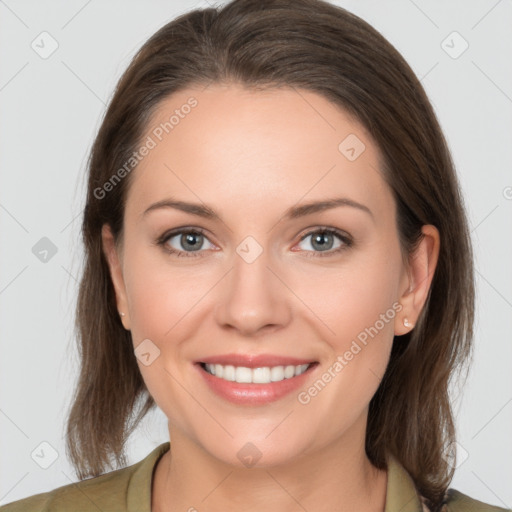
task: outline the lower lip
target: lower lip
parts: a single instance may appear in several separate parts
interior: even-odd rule
[[[200,373],[214,393],[223,398],[237,405],[261,405],[276,401],[304,385],[311,373],[319,363],[314,363],[303,373],[297,376],[280,381],[262,384],[248,383],[239,383],[235,381],[229,381],[215,376],[206,371],[198,362],[195,365]]]

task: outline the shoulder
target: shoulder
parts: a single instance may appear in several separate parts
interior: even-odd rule
[[[445,506],[441,509],[444,512],[511,512],[512,509],[510,509],[494,506],[477,500],[454,489],[449,489],[446,493],[444,502]]]
[[[109,510],[109,507],[118,506],[122,504],[130,476],[133,471],[134,465],[125,468],[107,473],[103,475],[59,487],[50,491],[30,496],[0,507],[0,512],[53,512],[71,510],[77,511],[102,510]]]
[[[169,448],[169,441],[157,447],[145,458],[130,466],[106,473],[102,475],[59,487],[50,491],[34,495],[0,506],[0,512],[75,512],[106,511],[119,512],[129,510],[150,510],[152,471],[159,457]]]

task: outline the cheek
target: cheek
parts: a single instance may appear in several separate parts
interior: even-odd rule
[[[397,281],[399,274],[399,261],[394,256],[380,257],[383,253],[368,253],[355,263],[348,264],[335,272],[330,272],[327,279],[315,281],[323,284],[314,286],[308,281],[314,293],[308,294],[308,305],[317,317],[315,324],[321,327],[321,337],[329,346],[331,355],[311,387],[303,390],[298,399],[308,413],[306,421],[329,416],[330,422],[325,431],[326,438],[335,437],[342,428],[357,421],[376,392],[387,367],[394,337],[394,321],[400,310],[400,304],[396,301]]]
[[[309,306],[317,318],[315,325],[322,326],[320,334],[330,348],[330,357],[319,380],[330,382],[323,388],[322,382],[317,386],[321,393],[317,389],[305,390],[304,403],[311,399],[308,406],[316,418],[326,414],[332,415],[333,425],[339,426],[350,418],[354,421],[368,404],[375,393],[386,370],[394,338],[394,324],[401,307],[397,300],[398,280],[400,275],[401,263],[398,247],[383,246],[356,253],[335,271],[326,272],[323,279],[308,279],[308,287],[313,292],[307,294]],[[311,398],[318,392],[321,398]]]
[[[136,343],[138,339],[148,338],[163,341],[172,336],[172,329],[189,314],[197,303],[199,298],[203,296],[210,287],[207,275],[201,276],[187,268],[180,271],[176,262],[167,261],[173,256],[167,256],[154,248],[133,250],[126,259],[126,283],[128,299],[130,304],[130,316],[132,328],[132,334]]]
[[[387,251],[383,247],[381,251],[371,250],[353,255],[336,268],[325,270],[323,274],[313,274],[300,284],[297,280],[296,286],[301,288],[301,296],[307,297],[307,305],[321,323],[326,327],[322,329],[322,334],[338,352],[347,350],[351,341],[358,338],[363,340],[370,329],[373,337],[388,338],[394,334],[394,318],[399,307],[397,300],[398,284],[400,273],[400,257]]]
[[[141,249],[132,246],[125,259],[126,287],[129,302],[132,340],[136,354],[150,351],[150,364],[143,363],[141,357],[137,357],[137,364],[147,388],[157,405],[172,422],[183,429],[191,428],[187,421],[190,405],[190,397],[185,390],[192,388],[187,382],[187,367],[178,363],[188,357],[183,351],[187,346],[180,341],[189,338],[194,307],[198,300],[204,293],[204,282],[189,272],[178,272],[176,266],[167,262],[165,256],[155,255],[156,249]],[[139,345],[149,348],[138,351]],[[150,344],[143,340],[152,340]]]

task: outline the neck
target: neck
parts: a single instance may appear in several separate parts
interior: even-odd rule
[[[302,509],[311,512],[334,510],[341,512],[384,512],[386,499],[387,475],[386,470],[379,470],[370,463],[364,451],[364,435],[358,439],[348,435],[310,454],[297,457],[286,464],[264,468],[240,468],[224,463],[205,451],[200,446],[177,429],[170,429],[171,449],[159,460],[153,482],[153,511],[164,512],[205,510],[217,512],[238,508],[248,511],[260,511],[271,503],[274,510],[290,512]]]

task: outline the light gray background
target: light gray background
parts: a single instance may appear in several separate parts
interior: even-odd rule
[[[180,13],[209,5],[204,1],[33,1],[0,0],[0,99],[2,120],[0,126],[0,224],[2,236],[0,251],[0,505],[78,480],[64,454],[64,422],[77,370],[72,334],[73,316],[82,255],[79,236],[86,157],[113,87],[136,50],[152,33]],[[467,201],[476,256],[478,302],[474,364],[463,395],[454,392],[461,460],[451,486],[480,500],[503,507],[512,507],[512,272],[512,142],[512,4],[510,0],[453,1],[395,0],[333,1],[367,20],[395,45],[422,80],[450,144]],[[130,440],[130,464],[139,460],[168,438],[165,415],[159,410],[147,418]],[[49,58],[43,60],[30,46],[42,31],[48,31],[60,46]],[[41,468],[30,455],[46,441],[59,455],[48,469]],[[31,250],[42,237],[50,238],[58,252],[44,264]],[[463,40],[449,34],[456,30],[470,46],[457,59],[450,56],[462,49]],[[42,445],[48,457],[52,449]]]

